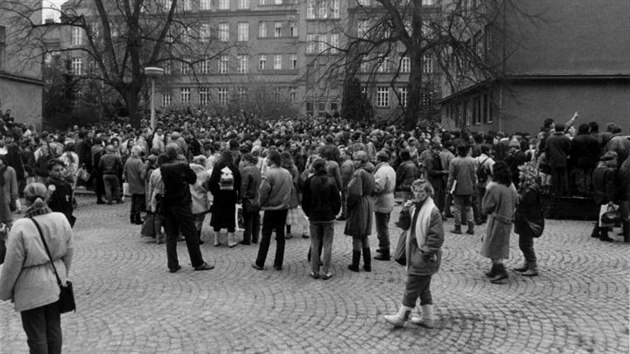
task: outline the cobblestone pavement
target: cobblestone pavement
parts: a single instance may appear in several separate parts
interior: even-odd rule
[[[80,197],[75,232],[75,258],[71,274],[75,288],[78,312],[62,316],[65,353],[93,353],[318,352],[512,353],[628,353],[628,255],[630,244],[606,243],[590,238],[591,222],[547,220],[546,232],[536,243],[541,275],[528,279],[511,271],[507,285],[492,285],[483,275],[491,263],[478,255],[480,236],[486,228],[477,227],[475,236],[446,234],[443,268],[433,279],[432,290],[439,322],[437,328],[429,330],[407,324],[403,329],[393,329],[381,317],[396,311],[402,298],[405,276],[404,268],[393,262],[373,261],[373,272],[352,273],[345,268],[350,261],[351,241],[342,234],[343,222],[336,222],[333,252],[333,278],[327,281],[310,279],[306,256],[310,241],[298,237],[288,240],[283,271],[274,270],[268,257],[266,271],[256,271],[250,266],[257,252],[257,245],[215,248],[210,241],[201,246],[206,259],[217,267],[212,271],[194,272],[190,266],[184,243],[179,243],[178,250],[183,269],[174,275],[167,271],[164,245],[143,242],[139,235],[140,227],[128,224],[129,204],[97,207],[91,198]],[[0,303],[0,353],[26,353],[27,347],[19,316],[8,302]],[[515,234],[511,241],[511,255],[507,265],[513,267],[522,261]],[[392,224],[393,244],[400,233]],[[452,229],[452,218],[445,223],[445,231]],[[372,249],[376,249],[376,237],[371,235]],[[275,241],[271,243],[270,256],[274,254]],[[398,220],[396,209],[391,222]]]

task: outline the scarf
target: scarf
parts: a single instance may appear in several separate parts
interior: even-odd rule
[[[431,213],[436,207],[432,198],[428,196],[427,198],[420,208],[413,224],[411,225],[409,237],[407,237],[406,244],[406,249],[407,269],[409,268],[411,252],[411,240],[414,236],[419,249],[426,243],[426,238],[427,232],[430,226]],[[413,216],[415,213],[415,208],[412,214]]]
[[[40,215],[51,213],[52,211],[43,200],[39,197],[33,202],[34,203],[30,206],[29,206],[25,212],[25,217],[28,218]]]

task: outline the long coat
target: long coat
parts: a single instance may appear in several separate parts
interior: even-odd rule
[[[505,259],[509,258],[509,243],[514,214],[518,198],[518,194],[513,184],[507,186],[492,181],[487,187],[486,192],[482,201],[482,209],[485,214],[489,214],[486,234],[482,241],[480,254],[485,257],[493,259]]]
[[[416,218],[416,225],[411,225],[407,235],[413,239],[408,244],[410,248],[408,252],[410,259],[407,270],[409,275],[416,275],[425,276],[435,274],[439,269],[442,257],[442,252],[441,248],[444,241],[443,223],[440,212],[437,206],[433,206],[431,212],[428,226],[426,229],[426,235],[415,235],[419,229],[418,224],[422,221]],[[412,217],[421,210],[413,207],[409,210]]]
[[[236,207],[241,180],[240,173],[237,167],[231,164],[227,165],[223,163],[220,163],[215,165],[209,180],[207,188],[213,195],[212,215],[210,224],[215,230],[223,228],[233,229],[236,225],[235,217]],[[227,166],[232,171],[234,190],[220,190],[221,169]]]
[[[344,233],[355,238],[362,238],[370,235],[372,227],[373,211],[373,202],[371,196],[375,187],[375,181],[373,175],[361,167],[355,171],[351,180],[348,185],[348,197],[347,201],[348,213]]]
[[[535,237],[534,232],[529,224],[531,223],[538,225],[544,224],[544,217],[542,212],[542,208],[539,189],[538,185],[534,183],[528,183],[520,186],[519,200],[515,215],[514,228],[516,233],[522,236]]]

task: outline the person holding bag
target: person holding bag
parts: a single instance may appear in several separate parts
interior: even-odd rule
[[[14,302],[15,310],[20,312],[30,352],[35,353],[61,353],[62,343],[62,335],[60,319],[60,287],[65,287],[73,256],[73,247],[71,227],[64,214],[51,211],[46,203],[47,189],[43,183],[32,183],[25,188],[24,195],[28,207],[23,218],[15,222],[8,236],[7,254],[0,278],[0,300],[10,300]]]
[[[525,260],[523,265],[513,270],[520,272],[524,276],[538,276],[537,258],[534,249],[534,238],[540,237],[544,229],[544,217],[542,212],[542,208],[539,187],[536,181],[536,176],[537,172],[533,162],[529,162],[519,166],[520,181],[518,202],[515,213],[514,230],[519,236],[519,247],[523,254]]]
[[[408,228],[400,237],[405,237],[405,262],[408,276],[403,301],[397,314],[384,316],[385,320],[396,327],[402,327],[408,320],[411,312],[415,307],[419,297],[422,311],[421,316],[411,318],[411,323],[428,328],[433,328],[435,324],[433,309],[433,301],[430,286],[432,275],[438,271],[440,266],[442,253],[441,248],[444,241],[444,234],[441,215],[432,198],[434,192],[433,188],[429,182],[422,178],[414,181],[410,187],[413,194],[413,199],[405,203],[399,224],[403,229]],[[397,251],[394,260],[401,262]]]

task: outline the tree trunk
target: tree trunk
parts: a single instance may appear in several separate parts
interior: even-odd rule
[[[421,100],[423,87],[422,82],[422,56],[416,48],[412,48],[409,52],[410,62],[410,72],[408,86],[408,91],[407,104],[404,119],[404,126],[406,130],[414,129],[418,121],[421,108]]]
[[[139,101],[140,103],[139,95],[141,86],[131,84],[124,89],[125,93],[122,95],[127,105],[128,113],[131,126],[135,129],[139,129],[141,126],[141,117],[139,109]]]

